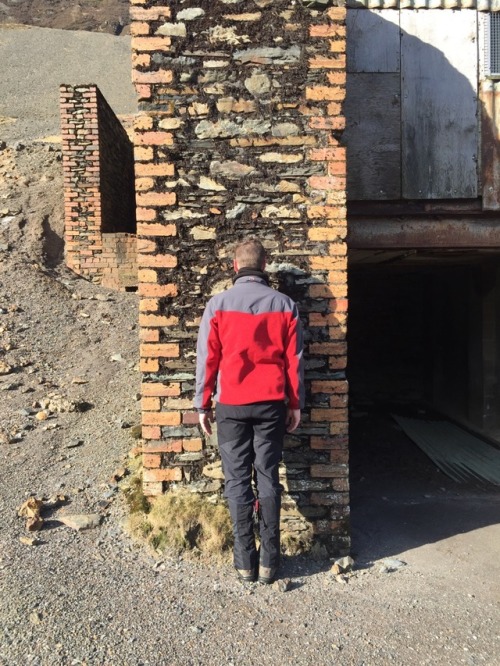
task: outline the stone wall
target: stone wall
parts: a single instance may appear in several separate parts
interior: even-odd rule
[[[67,266],[78,274],[110,288],[123,289],[137,285],[135,221],[133,146],[125,130],[103,97],[96,85],[69,86],[63,84],[60,89],[61,125],[64,178],[65,213],[65,250]],[[120,267],[120,262],[126,255],[126,263]]]
[[[282,529],[300,542],[313,532],[331,553],[345,553],[349,547],[346,349],[345,339],[347,308],[346,268],[345,150],[341,143],[345,86],[345,9],[334,7],[319,12],[292,0],[256,0],[168,1],[132,0],[133,77],[140,103],[135,132],[142,387],[144,454],[144,490],[149,496],[164,493],[171,484],[185,483],[200,493],[221,494],[222,478],[216,442],[202,439],[192,404],[197,329],[206,299],[227,286],[231,272],[231,250],[235,241],[250,234],[259,236],[271,256],[267,269],[274,285],[297,300],[306,332],[307,407],[300,430],[286,440],[281,476],[284,487]]]

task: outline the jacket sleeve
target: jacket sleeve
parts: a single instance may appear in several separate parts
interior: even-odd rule
[[[289,402],[289,408],[294,409],[303,409],[305,405],[304,374],[303,353],[303,336],[302,327],[298,312],[297,306],[294,304],[285,340],[285,370],[287,386],[286,389]]]
[[[220,361],[221,349],[216,312],[211,300],[205,309],[199,329],[197,345],[196,380],[196,387],[194,401],[194,407],[197,409],[211,409],[212,403],[212,396],[215,390]]]

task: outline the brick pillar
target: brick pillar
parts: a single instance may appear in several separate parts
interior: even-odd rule
[[[63,84],[60,88],[60,98],[65,210],[65,243],[66,263],[69,268],[80,275],[111,288],[123,289],[137,284],[134,189],[133,148],[125,130],[96,85],[69,86]],[[120,266],[125,254],[127,266]]]
[[[80,275],[91,276],[93,263],[102,250],[101,231],[101,199],[99,187],[99,143],[97,113],[97,86],[77,86],[61,85],[60,92],[61,126],[63,162],[65,211],[65,243],[66,263],[69,268]]]
[[[221,493],[222,476],[215,442],[202,440],[192,405],[197,327],[207,298],[230,284],[233,243],[243,236],[258,235],[272,258],[268,268],[273,284],[297,300],[306,332],[306,370],[308,402],[300,432],[287,437],[281,476],[284,487],[282,530],[300,543],[312,533],[333,553],[344,553],[349,549],[348,507],[346,343],[346,269],[345,149],[339,144],[344,124],[341,109],[345,91],[345,9],[336,7],[319,13],[291,0],[278,0],[244,13],[221,0],[202,7],[192,0],[147,6],[146,0],[132,0],[133,77],[141,106],[135,129],[136,186],[140,307],[145,493],[153,496],[166,491],[172,482],[181,482],[202,493]]]

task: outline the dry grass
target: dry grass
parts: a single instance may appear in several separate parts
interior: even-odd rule
[[[212,503],[201,495],[191,493],[184,489],[176,489],[150,501],[142,494],[142,469],[139,464],[129,477],[126,487],[121,487],[125,494],[130,510],[128,529],[133,536],[149,544],[155,552],[173,555],[183,554],[223,561],[227,560],[232,550],[233,541],[231,522],[228,509],[221,503]]]
[[[284,554],[289,556],[293,556],[310,553],[313,546],[313,534],[311,529],[306,531],[298,532],[281,532],[281,549]]]

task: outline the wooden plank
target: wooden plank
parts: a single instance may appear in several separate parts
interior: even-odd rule
[[[477,196],[477,167],[478,145],[477,94],[478,61],[477,54],[477,16],[474,10],[453,11],[449,10],[433,11],[418,10],[400,12],[402,55],[401,59],[402,79],[402,157],[403,197],[419,199],[428,198],[468,198]]]
[[[347,195],[349,200],[358,200],[399,199],[401,195],[401,117],[400,94],[400,75],[396,73],[374,74],[368,73],[348,74],[345,105],[346,127],[344,138],[347,148]]]
[[[400,44],[399,13],[391,10],[371,11],[350,9],[347,13],[347,72],[400,72]]]
[[[482,82],[480,95],[481,101],[481,180],[483,209],[488,210],[500,210],[500,81],[487,80]]]

